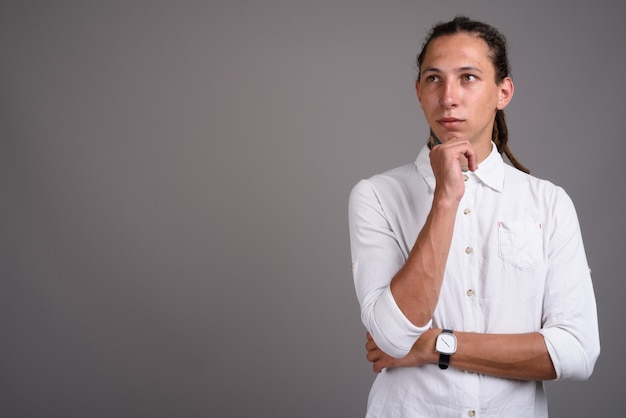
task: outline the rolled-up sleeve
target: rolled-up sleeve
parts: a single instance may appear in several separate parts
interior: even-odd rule
[[[573,203],[561,189],[554,204],[557,209],[553,219],[554,227],[551,233],[548,252],[549,266],[543,305],[544,309],[542,331],[546,345],[556,371],[558,380],[587,380],[591,375],[600,352],[597,312],[595,297],[579,224]]]
[[[349,201],[349,222],[353,277],[358,300],[361,308],[361,320],[381,350],[390,355],[399,358],[405,356],[419,337],[431,327],[431,321],[422,327],[417,327],[406,318],[397,305],[391,293],[390,286],[391,280],[404,263],[406,259],[396,237],[374,188],[370,181],[362,180],[353,187]]]

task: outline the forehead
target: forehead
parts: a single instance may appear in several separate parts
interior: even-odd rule
[[[443,70],[450,67],[454,68],[463,67],[476,67],[484,71],[494,71],[491,59],[491,52],[486,42],[478,36],[466,33],[460,33],[458,34],[441,36],[431,41],[428,47],[421,67],[421,71],[431,68],[435,68]]]

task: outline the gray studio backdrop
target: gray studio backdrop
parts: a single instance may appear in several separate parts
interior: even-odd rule
[[[376,1],[4,1],[0,5],[0,417],[363,417],[368,390],[374,377],[364,356],[365,337],[351,278],[347,218],[347,194],[359,179],[414,160],[428,130],[413,93],[415,55],[430,24],[463,13],[499,26],[509,39],[516,94],[507,112],[513,153],[536,174],[562,185],[576,202],[597,293],[603,352],[590,382],[548,384],[551,412],[554,417],[619,416],[624,392],[624,254],[626,249],[624,169],[625,26],[616,2]]]

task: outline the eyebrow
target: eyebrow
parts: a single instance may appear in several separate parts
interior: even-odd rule
[[[478,72],[482,74],[483,72],[482,70],[477,67],[473,66],[464,66],[456,69],[454,71],[458,73],[468,71],[474,71]],[[436,67],[429,67],[424,69],[420,72],[424,73],[429,72],[441,73],[443,71],[442,70]]]

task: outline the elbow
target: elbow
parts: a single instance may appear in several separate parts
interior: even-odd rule
[[[362,321],[368,331],[372,337],[378,348],[388,355],[395,358],[403,358],[408,354],[416,338],[412,339],[409,339],[407,334],[402,335],[397,332],[398,331],[396,327],[389,327],[382,318],[378,318],[374,315],[368,315],[362,314]]]
[[[588,380],[592,375],[598,358],[600,354],[600,345],[598,339],[593,343],[586,347],[580,347],[580,359],[578,363],[578,367],[576,368],[575,373],[571,373],[570,380]]]
[[[417,327],[404,316],[396,304],[388,288],[374,301],[362,310],[361,318],[364,325],[369,332],[379,348],[384,352],[389,355],[396,358],[402,358],[407,355],[416,341],[424,332],[431,328],[432,321],[428,321],[423,327]]]
[[[564,380],[581,381],[588,380],[592,376],[595,366],[596,361],[599,355],[599,350],[594,353],[586,353],[581,356],[582,357],[577,366],[578,367],[572,367],[568,373],[564,373],[558,377],[558,380]]]
[[[591,340],[583,341],[577,339],[572,335],[561,329],[556,328],[547,332],[543,332],[547,348],[557,374],[556,379],[567,381],[579,381],[589,379],[594,371],[595,365],[600,353],[600,348],[599,339],[595,338]]]
[[[590,378],[594,370],[596,362],[600,354],[600,347],[598,343],[594,350],[590,352],[588,352],[586,357],[585,366],[582,371],[580,375],[578,380],[586,380]]]

